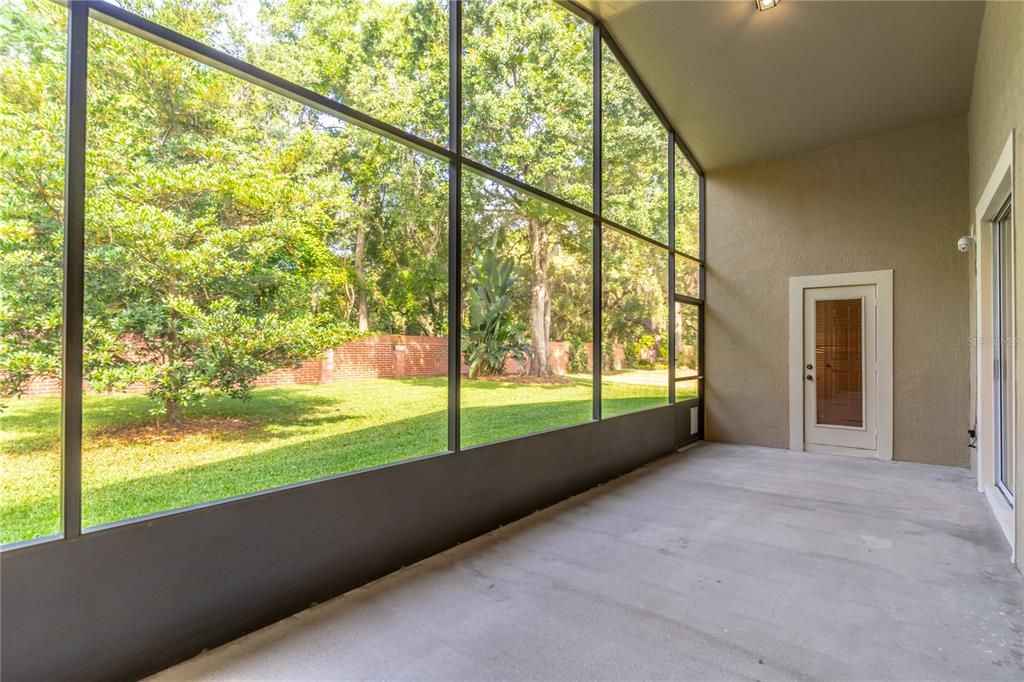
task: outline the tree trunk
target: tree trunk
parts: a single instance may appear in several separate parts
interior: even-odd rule
[[[356,288],[356,294],[358,314],[358,328],[361,333],[369,330],[365,275],[365,252],[366,228],[361,223],[356,234],[354,254],[354,266],[358,280]]]
[[[178,354],[178,348],[179,338],[177,332],[177,315],[172,312],[169,316],[169,323],[167,333],[167,342],[164,351],[164,361],[168,364],[173,364]],[[183,419],[180,404],[177,399],[168,397],[164,401],[164,411],[171,423],[176,425],[181,423]],[[177,286],[172,281],[169,290],[172,295],[177,293]],[[179,387],[172,384],[172,386],[164,386],[165,390],[173,390]]]
[[[183,420],[180,404],[176,400],[170,399],[165,399],[164,404],[165,413],[171,423],[176,424],[180,424]]]
[[[548,273],[550,253],[549,235],[548,231],[549,221],[540,221],[531,217],[529,221],[529,240],[530,244],[532,280],[531,285],[531,340],[532,354],[530,374],[539,377],[548,376],[551,372],[548,361],[548,355],[550,336],[551,301]]]
[[[649,330],[654,342],[652,345],[649,358],[646,359],[653,364],[656,364],[660,356],[660,333],[659,335],[660,326],[658,318],[652,316],[649,322]]]

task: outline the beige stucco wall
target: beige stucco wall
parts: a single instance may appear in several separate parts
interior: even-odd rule
[[[980,196],[1011,130],[1024,128],[1024,2],[989,2],[986,8],[979,45],[968,125],[970,150],[970,193],[972,210]],[[1024,159],[1024,135],[1017,135],[1016,140],[1016,160]],[[1020,194],[1024,186],[1024,173],[1016,172],[1016,193]]]
[[[1021,208],[1024,204],[1024,170],[1021,165],[1024,158],[1024,2],[988,2],[981,32],[969,118],[970,191],[969,204],[972,215],[1011,130],[1016,129],[1014,163],[1015,228],[1017,289],[1017,337],[1021,338],[1024,318],[1024,238],[1022,234]],[[1016,486],[1018,503],[1024,495],[1024,428],[1017,428],[1017,477]],[[1024,547],[1024,504],[1017,503],[1016,547]],[[1017,424],[1024,425],[1024,382],[1017,379]],[[1024,368],[1024,344],[1018,344],[1017,368]],[[973,356],[971,362],[972,395],[975,387],[976,374]],[[1024,552],[1017,551],[1018,566],[1024,563]]]
[[[955,250],[956,241],[969,227],[967,122],[959,118],[770,161],[708,173],[707,184],[706,434],[709,440],[788,447],[788,282],[789,276],[894,269],[894,459],[967,466],[969,293],[968,282],[969,259]]]

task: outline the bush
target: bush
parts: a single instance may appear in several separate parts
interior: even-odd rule
[[[569,372],[575,374],[580,374],[588,372],[589,359],[584,340],[578,337],[574,337],[569,340],[570,344],[567,367]]]
[[[655,348],[655,340],[653,336],[649,334],[644,334],[636,341],[626,345],[625,350],[626,366],[633,367],[652,368],[654,363],[653,352]]]
[[[615,367],[614,344],[611,340],[603,339],[601,346],[601,355],[602,369],[609,370],[613,370]]]
[[[521,367],[525,367],[531,351],[524,326],[512,317],[512,291],[516,282],[514,260],[502,258],[498,253],[497,244],[493,242],[487,249],[477,250],[470,268],[473,280],[468,291],[468,311],[469,325],[464,329],[461,348],[469,368],[469,377],[474,378],[480,375],[502,374],[507,359],[515,359]]]

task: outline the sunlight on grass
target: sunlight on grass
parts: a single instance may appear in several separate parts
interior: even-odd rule
[[[446,378],[356,380],[331,384],[257,389],[249,401],[216,398],[189,410],[187,424],[178,430],[153,418],[149,400],[143,395],[89,396],[85,397],[83,455],[83,526],[89,527],[444,451],[447,447]],[[59,398],[13,400],[0,416],[0,543],[9,543],[59,532]],[[462,439],[465,447],[585,422],[591,418],[591,378],[581,375],[556,383],[533,384],[497,381],[463,381]],[[614,406],[616,414],[664,403],[661,387],[636,383],[614,382],[603,386],[605,411]]]
[[[461,441],[463,448],[586,422],[592,418],[592,383],[589,376],[576,376],[564,379],[564,383],[536,384],[523,384],[510,381],[463,381],[461,427]]]
[[[602,417],[611,417],[662,406],[668,404],[668,370],[663,369],[635,369],[604,371],[601,378],[602,390]]]

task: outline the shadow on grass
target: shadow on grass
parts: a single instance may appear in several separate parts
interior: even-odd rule
[[[253,442],[290,437],[295,430],[329,425],[354,418],[341,412],[324,414],[340,402],[331,396],[311,391],[306,387],[261,388],[256,398],[241,400],[220,396],[208,398],[204,403],[188,407],[185,412],[187,421],[220,420],[241,420],[247,428],[217,430],[212,427],[204,430],[204,435],[219,441],[232,442]],[[100,395],[86,397],[83,412],[84,437],[132,441],[135,427],[140,440],[166,440],[174,435],[174,428],[153,412],[157,404],[144,395]],[[8,410],[0,415],[0,426],[5,432],[15,435],[3,444],[4,450],[14,455],[37,455],[40,450],[59,450],[60,416],[60,398],[34,399],[31,406]],[[167,428],[158,433],[163,439],[146,432],[162,426]],[[186,426],[180,433],[182,437],[192,435]]]
[[[446,450],[447,411],[439,410],[355,431],[314,438],[237,457],[151,476],[142,476],[83,491],[83,525],[89,527],[312,480],[437,453]],[[591,401],[584,400],[553,403],[528,403],[463,409],[463,443],[468,447],[585,422],[590,419]],[[36,497],[32,502],[0,506],[0,543],[14,542],[50,533],[60,503],[56,495]],[[650,407],[650,398],[605,400],[623,413]],[[293,418],[300,410],[323,404],[320,398],[296,405],[273,402]],[[159,447],[167,447],[171,456],[173,444],[157,443]]]
[[[61,404],[59,398],[33,400],[31,409],[18,405],[18,401],[12,401],[6,404],[0,414],[0,431],[6,436],[0,445],[5,452],[16,455],[35,455],[42,450],[59,448],[59,437],[61,426]]]

